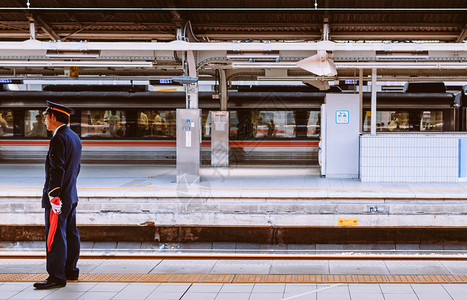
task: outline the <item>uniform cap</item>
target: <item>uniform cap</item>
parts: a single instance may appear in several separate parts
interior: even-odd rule
[[[66,115],[69,116],[73,114],[74,114],[74,110],[72,108],[62,105],[50,101],[46,101],[47,107],[45,113],[49,112],[51,110],[55,111],[53,112],[58,112]]]

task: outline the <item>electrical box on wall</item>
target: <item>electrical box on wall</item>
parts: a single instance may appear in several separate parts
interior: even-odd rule
[[[177,109],[176,114],[177,123],[176,152],[177,183],[184,183],[188,185],[194,183],[198,183],[200,178],[199,172],[200,164],[201,128],[201,122],[200,118],[201,114],[201,110],[197,109]]]

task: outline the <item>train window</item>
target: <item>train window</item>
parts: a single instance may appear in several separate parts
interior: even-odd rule
[[[443,115],[442,111],[423,111],[420,127],[420,131],[443,131]]]
[[[14,126],[13,115],[13,111],[9,110],[0,110],[0,136],[13,136]]]
[[[172,138],[176,137],[176,110],[141,110],[137,112],[137,135],[140,137],[149,137]]]
[[[121,137],[125,136],[126,126],[126,116],[125,111],[119,110],[83,110],[81,116],[81,137]]]
[[[389,132],[394,131],[410,131],[409,120],[409,112],[391,111],[377,111],[376,116],[376,125],[377,131]],[[365,112],[364,127],[364,131],[371,131],[371,114],[370,110]]]
[[[208,111],[202,110],[201,120],[202,122],[202,134],[203,138],[210,138],[211,136],[211,111]]]
[[[319,111],[310,111],[307,126],[307,137],[318,137],[320,134],[320,129],[321,115]]]
[[[24,125],[24,133],[26,137],[47,137],[47,129],[45,123],[44,116],[43,116],[41,111],[37,110],[26,110],[25,112]]]
[[[304,111],[306,110],[286,111],[238,110],[230,112],[230,138],[242,140],[247,139],[284,139],[317,137],[319,135],[320,121],[320,115],[319,111]]]
[[[376,120],[376,125],[377,131],[387,132],[410,131],[443,131],[443,112],[441,111],[377,111]],[[364,111],[364,131],[371,131],[371,111]]]
[[[259,138],[291,138],[295,137],[295,119],[293,116],[293,111],[254,111],[253,114],[252,120],[254,127],[254,137]]]
[[[230,117],[229,124],[229,139],[232,140],[237,139],[237,132],[238,124],[237,111],[232,110],[232,111],[229,112]]]

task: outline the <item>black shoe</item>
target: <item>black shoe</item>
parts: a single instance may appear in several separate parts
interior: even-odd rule
[[[66,283],[59,283],[47,280],[45,280],[41,282],[35,282],[33,286],[37,289],[48,289],[61,288],[66,286]]]
[[[66,275],[66,280],[78,280],[79,276],[80,275]]]

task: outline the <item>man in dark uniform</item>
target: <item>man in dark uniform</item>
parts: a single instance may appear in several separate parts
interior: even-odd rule
[[[49,149],[45,165],[46,177],[42,199],[42,208],[45,208],[45,226],[47,239],[50,227],[50,213],[58,213],[58,222],[51,249],[47,250],[47,270],[49,277],[44,281],[33,284],[36,289],[47,289],[63,287],[66,285],[66,280],[77,280],[79,275],[77,264],[80,248],[80,241],[76,223],[76,208],[78,201],[76,182],[80,170],[81,146],[80,137],[67,126],[70,120],[70,115],[74,113],[73,109],[62,105],[47,101],[47,108],[44,113],[47,130],[53,131],[53,136],[50,142]],[[50,202],[53,198],[55,203],[59,200],[58,206]]]

